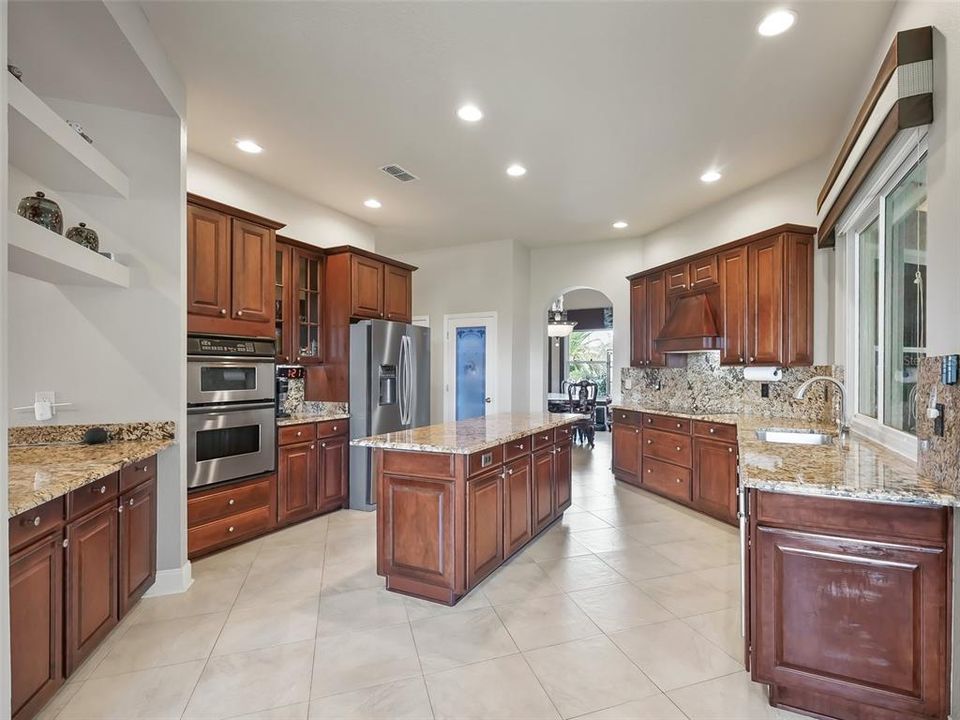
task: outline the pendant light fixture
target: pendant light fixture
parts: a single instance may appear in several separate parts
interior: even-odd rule
[[[553,303],[548,313],[548,321],[547,328],[549,337],[558,338],[568,337],[570,335],[577,323],[567,319],[567,314],[563,308],[563,297],[561,294]]]

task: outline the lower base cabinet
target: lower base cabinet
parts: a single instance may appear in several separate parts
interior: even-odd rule
[[[641,455],[641,447],[640,428],[631,424],[626,424],[623,419],[617,419],[612,426],[612,470],[617,479],[636,485],[640,483]],[[617,418],[625,417],[622,412],[615,413]]]
[[[702,438],[694,438],[692,505],[696,508],[721,520],[734,524],[737,519],[738,461],[738,450],[735,444]]]
[[[154,581],[156,573],[156,458],[126,466],[119,472],[9,519],[10,548],[11,678],[12,717],[16,720],[31,719],[119,622]]]
[[[771,704],[808,714],[842,720],[900,720],[947,717],[949,706],[950,648],[950,589],[952,509],[893,505],[752,491],[749,498],[750,534],[750,667],[753,680],[770,685]]]
[[[505,556],[510,556],[532,537],[532,482],[530,457],[526,456],[507,465],[505,471],[503,499],[503,545]]]
[[[466,507],[467,518],[466,522],[467,538],[466,552],[467,556],[467,581],[470,586],[474,586],[502,563],[504,555],[503,550],[503,491],[504,475],[499,468],[492,472],[467,482]]]
[[[534,453],[532,457],[533,497],[533,532],[537,533],[552,521],[554,510],[554,459],[553,448],[548,448]]]
[[[305,519],[313,515],[317,509],[318,483],[318,460],[315,440],[311,442],[299,443],[279,448],[277,485],[278,491],[278,524],[283,525]]]

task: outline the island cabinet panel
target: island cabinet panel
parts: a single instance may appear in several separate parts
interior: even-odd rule
[[[641,464],[641,428],[617,422],[612,425],[612,464],[614,475],[619,479],[632,484],[639,484]]]
[[[771,685],[771,703],[841,720],[912,718],[945,718],[948,710],[950,627],[949,586],[951,549],[948,536],[938,540],[910,541],[871,537],[871,530],[780,527],[765,524],[763,517],[751,516],[751,607],[752,679]],[[876,512],[880,532],[903,507],[825,498],[807,508],[807,497],[781,499],[780,505],[795,504],[802,520],[816,505],[826,526],[840,526],[850,506],[861,505],[853,513]],[[943,509],[923,508],[935,522]],[[769,493],[760,493],[760,507]]]
[[[557,445],[554,457],[554,474],[555,478],[554,497],[554,506],[553,513],[555,517],[564,512],[572,503],[572,442],[568,440]]]
[[[119,533],[117,504],[110,503],[67,525],[66,534],[67,545],[66,560],[66,669],[68,674],[73,672],[119,621],[118,584],[118,543]]]
[[[695,438],[694,442],[692,502],[697,509],[729,523],[735,523],[737,516],[737,477],[738,455],[736,446],[731,443],[702,438]]]
[[[467,481],[466,508],[467,517],[466,524],[467,582],[471,588],[502,563],[504,557],[503,548],[503,474],[497,468],[492,473]]]
[[[9,571],[10,593],[11,709],[13,718],[17,720],[33,717],[64,682],[63,655],[63,565],[62,532],[58,531],[11,556]]]
[[[509,464],[505,470],[503,504],[504,554],[508,557],[525,544],[532,536],[532,489],[531,460],[528,455]]]
[[[532,457],[533,497],[533,517],[534,533],[538,533],[542,529],[548,525],[553,518],[554,506],[554,453],[552,447],[534,453]]]
[[[157,518],[156,481],[152,478],[120,496],[119,529],[119,613],[122,619],[154,582],[156,574]]]

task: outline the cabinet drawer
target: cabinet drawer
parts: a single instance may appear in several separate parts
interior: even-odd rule
[[[644,428],[642,449],[644,457],[650,457],[683,466],[688,468],[691,466],[692,454],[691,438],[685,435]]]
[[[264,478],[232,486],[215,491],[188,496],[188,527],[192,528],[212,521],[226,518],[258,508],[269,507],[273,505],[276,495],[275,476],[271,475]]]
[[[555,429],[555,439],[558,444],[572,440],[573,432],[572,425],[565,425]]]
[[[157,458],[155,455],[143,460],[125,465],[120,471],[120,491],[123,492],[140,484],[148,480],[155,479],[157,474]]]
[[[316,429],[317,437],[323,438],[348,433],[349,421],[348,419],[321,422],[316,424]]]
[[[617,424],[621,424],[638,426],[642,425],[642,415],[640,412],[620,409],[617,409],[612,412],[613,422]]]
[[[522,457],[530,453],[532,436],[526,436],[517,440],[511,441],[503,445],[503,456],[505,463],[517,458]]]
[[[316,439],[317,423],[304,423],[296,425],[279,427],[277,435],[279,445],[283,445],[314,440]]]
[[[643,424],[644,428],[650,428],[675,433],[689,434],[691,429],[691,421],[687,419],[677,418],[663,415],[651,414],[644,414],[643,419]]]
[[[689,284],[691,289],[695,289],[709,287],[718,284],[719,280],[718,263],[718,255],[713,255],[689,262]]]
[[[119,471],[70,492],[67,496],[66,504],[68,521],[77,518],[89,511],[111,502],[119,493]]]
[[[223,545],[231,544],[241,539],[257,536],[270,530],[274,524],[274,516],[271,507],[261,507],[243,513],[204,524],[188,529],[188,552],[191,557]]]
[[[495,446],[471,454],[468,458],[468,477],[473,477],[503,464],[503,450],[502,446]]]
[[[688,502],[692,499],[691,488],[691,471],[687,468],[680,467],[672,464],[644,457],[643,463],[642,486],[671,497]]]
[[[11,552],[62,526],[64,521],[64,516],[65,497],[60,497],[9,519],[9,543]]]
[[[545,431],[539,431],[532,436],[532,446],[533,450],[539,450],[555,443],[555,436],[554,429],[550,429]]]
[[[683,264],[667,269],[664,274],[666,285],[666,293],[671,294],[683,292],[689,288],[688,264]]]
[[[694,421],[693,426],[693,434],[697,436],[716,439],[733,442],[737,441],[737,427],[733,425],[706,422],[702,421]]]

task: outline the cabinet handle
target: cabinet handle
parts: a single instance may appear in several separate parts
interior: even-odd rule
[[[231,533],[232,533],[235,531],[235,527],[233,526],[229,526],[228,528],[228,532]]]
[[[228,505],[232,506],[233,505],[235,504],[235,500],[234,498],[230,498],[229,500],[228,498]]]
[[[240,317],[243,315],[243,311],[242,310],[238,310],[237,312],[237,316]]]
[[[144,472],[148,472],[149,468],[149,466],[148,465],[145,465],[140,469]]]
[[[34,518],[32,522],[32,523],[34,527],[38,527],[40,525],[41,521],[41,517],[39,515],[35,517]]]
[[[524,448],[523,442],[518,445],[518,449],[523,450]]]
[[[225,308],[221,308],[220,311],[220,315],[222,316],[226,315],[227,312]]]
[[[106,486],[104,485],[97,488],[93,488],[92,491],[95,494],[100,494],[102,495],[106,493]]]

